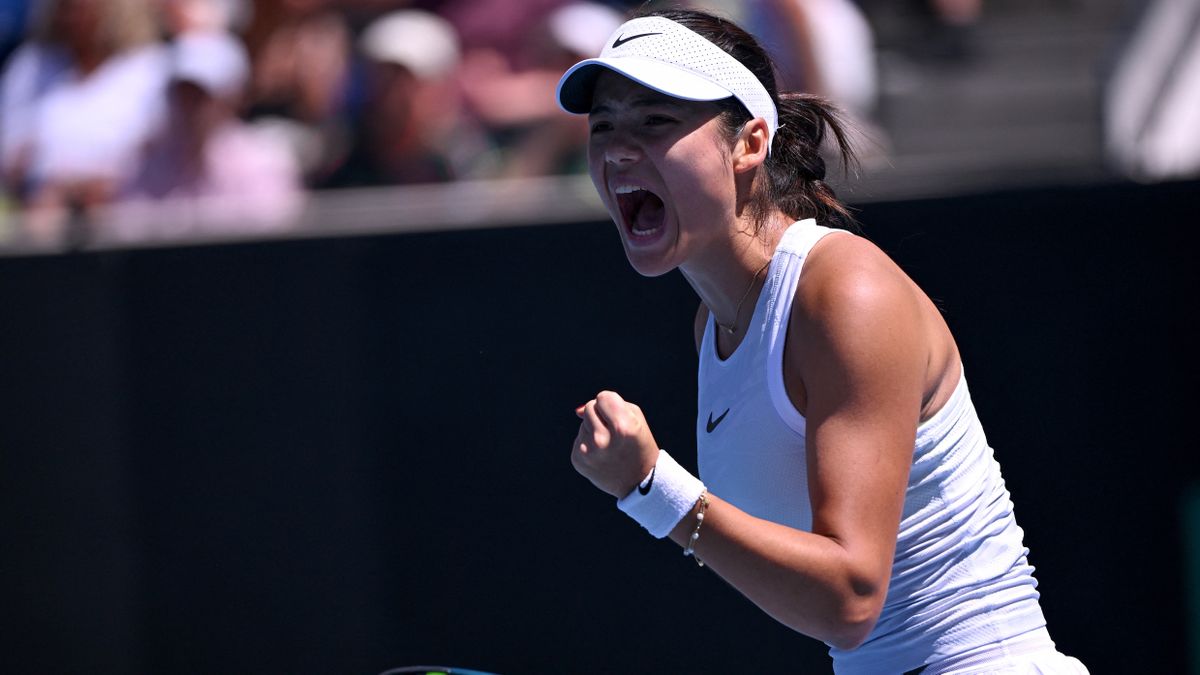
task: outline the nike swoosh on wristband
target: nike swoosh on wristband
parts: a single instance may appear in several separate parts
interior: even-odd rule
[[[654,32],[656,33],[647,33],[639,34],[625,38],[623,34],[614,41],[611,47],[615,49],[628,42],[639,38],[654,35],[660,35],[661,33]]]
[[[710,411],[706,428],[708,433],[712,433],[720,423],[724,420],[730,410],[728,407],[715,421],[712,416],[712,412]]]
[[[640,495],[647,495],[650,491],[653,484],[656,469],[656,465],[652,470],[644,486],[640,484],[637,489]]]

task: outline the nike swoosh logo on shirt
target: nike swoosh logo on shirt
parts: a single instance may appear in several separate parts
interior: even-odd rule
[[[724,420],[730,409],[727,408],[721,415],[714,420],[712,416],[712,412],[710,412],[706,428],[708,433],[712,433],[720,423]]]
[[[639,38],[654,35],[659,35],[662,33],[642,33],[644,34],[639,34],[625,38],[623,34],[614,41],[611,47],[615,49],[628,42]]]

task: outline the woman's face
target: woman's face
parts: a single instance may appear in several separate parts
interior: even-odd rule
[[[641,275],[658,276],[696,259],[727,230],[734,214],[736,195],[729,143],[720,130],[717,105],[713,103],[684,101],[663,95],[608,70],[597,79],[590,116],[589,171],[596,188],[618,228],[629,262]]]
[[[96,42],[102,21],[103,13],[103,5],[97,0],[61,0],[55,8],[53,19],[57,33],[68,45],[88,45]]]

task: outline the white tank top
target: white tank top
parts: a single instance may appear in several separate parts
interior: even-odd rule
[[[888,593],[878,622],[867,640],[855,650],[830,649],[836,673],[876,673],[893,675],[973,651],[1043,628],[1045,624],[1021,531],[1014,520],[1012,503],[972,405],[964,376],[943,408],[918,428]],[[700,348],[697,439],[700,476],[710,491],[754,516],[808,531],[812,524],[805,454],[805,419],[792,405],[783,382],[783,354],[790,312],[805,257],[818,240],[835,231],[805,219],[789,227],[777,247],[745,338],[727,360],[718,358],[713,320],[707,323]]]

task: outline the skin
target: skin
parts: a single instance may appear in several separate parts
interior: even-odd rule
[[[961,366],[954,340],[933,303],[884,253],[863,238],[835,233],[819,241],[806,260],[794,298],[784,354],[784,381],[792,402],[807,421],[808,486],[813,512],[811,533],[754,518],[713,493],[695,552],[709,567],[774,618],[797,631],[848,650],[864,642],[878,619],[887,590],[917,426],[941,409],[958,382]],[[631,264],[643,275],[657,275],[679,268],[702,300],[696,321],[697,344],[710,314],[739,327],[732,335],[717,330],[719,356],[726,357],[739,346],[763,280],[756,275],[793,219],[778,211],[756,232],[745,204],[767,154],[767,127],[761,119],[750,121],[732,141],[720,133],[713,104],[675,101],[608,72],[595,85],[589,154],[591,176],[616,225]],[[660,451],[643,411],[613,391],[602,391],[575,411],[582,421],[572,451],[573,466],[599,489],[618,498],[628,494],[651,470]],[[642,241],[623,220],[614,188],[630,182],[649,188],[662,199],[665,213],[661,232]],[[669,538],[684,547],[696,522],[693,514],[678,523]],[[751,293],[737,311],[748,286]]]
[[[53,20],[58,31],[62,36],[76,68],[84,75],[90,74],[98,68],[109,55],[108,50],[97,37],[103,20],[103,5],[95,0],[62,0],[57,6]]]

